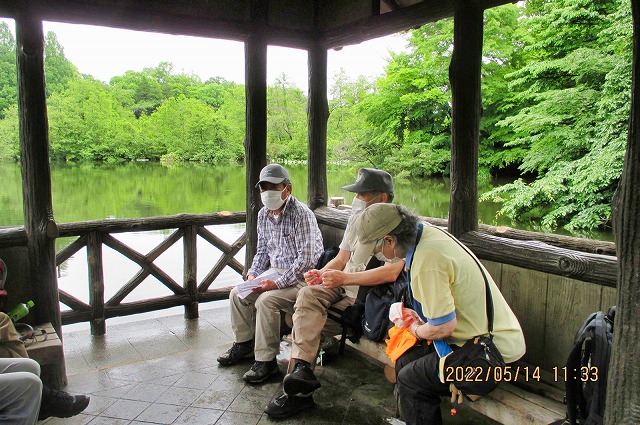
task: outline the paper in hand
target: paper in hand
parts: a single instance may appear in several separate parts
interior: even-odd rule
[[[267,270],[250,281],[245,281],[237,285],[239,299],[245,299],[248,295],[252,293],[253,289],[261,286],[264,280],[273,280],[277,279],[280,275],[276,270],[272,269]]]

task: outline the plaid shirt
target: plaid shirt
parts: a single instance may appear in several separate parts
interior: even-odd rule
[[[257,276],[270,268],[285,269],[284,273],[275,281],[278,288],[283,288],[293,286],[304,279],[303,274],[316,266],[317,261],[323,251],[323,239],[315,217],[311,210],[292,196],[288,197],[284,208],[278,216],[274,216],[271,211],[264,207],[258,212],[257,231],[258,236],[257,249],[252,265],[247,274]]]

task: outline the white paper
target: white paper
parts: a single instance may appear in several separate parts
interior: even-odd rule
[[[253,289],[261,286],[262,282],[265,280],[275,280],[281,275],[274,269],[268,269],[268,270],[259,275],[250,281],[245,281],[237,285],[239,299],[245,299],[248,295],[252,293]]]

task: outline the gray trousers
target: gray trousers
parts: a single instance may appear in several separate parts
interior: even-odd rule
[[[35,361],[28,358],[0,358],[0,423],[8,425],[35,425],[38,417],[42,393],[42,383],[39,377],[40,373],[40,365]]]
[[[244,299],[239,299],[237,288],[233,289],[230,294],[231,322],[235,337],[235,342],[244,342],[255,339],[255,361],[270,361],[275,359],[279,351],[280,339],[280,328],[281,318],[280,311],[293,315],[293,308],[298,291],[307,284],[302,282],[294,286],[286,288],[267,291],[260,294],[251,294]]]

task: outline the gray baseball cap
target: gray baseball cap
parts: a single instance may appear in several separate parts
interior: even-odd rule
[[[259,181],[254,187],[258,188],[261,182],[266,182],[277,184],[281,183],[285,180],[290,181],[289,175],[287,171],[284,167],[279,164],[271,164],[264,167],[260,172]]]
[[[369,192],[377,192],[394,193],[394,187],[391,175],[385,171],[372,168],[362,168],[358,170],[356,181],[355,183],[342,187],[342,189],[352,192],[358,193]]]

